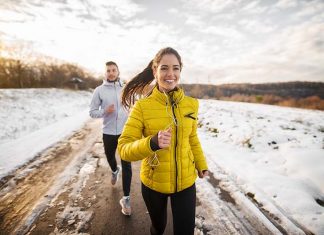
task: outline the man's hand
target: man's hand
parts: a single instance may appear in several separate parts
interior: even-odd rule
[[[115,111],[115,109],[114,104],[112,104],[108,106],[105,111],[107,113],[111,113]]]

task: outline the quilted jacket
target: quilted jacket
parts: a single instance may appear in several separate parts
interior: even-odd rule
[[[143,184],[156,191],[167,194],[181,191],[193,185],[197,177],[197,170],[201,171],[208,169],[205,157],[202,150],[201,145],[197,136],[197,123],[198,101],[195,99],[184,95],[183,89],[178,88],[177,90],[167,93],[160,92],[156,86],[148,97],[138,100],[132,109],[118,142],[118,151],[121,158],[127,161],[133,161],[142,160],[140,177]],[[171,145],[167,148],[154,151],[151,149],[150,142],[151,138],[161,130],[164,130],[171,126],[172,129]]]

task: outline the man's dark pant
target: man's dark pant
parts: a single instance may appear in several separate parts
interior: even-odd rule
[[[118,142],[118,139],[120,135],[111,135],[103,134],[103,139],[105,154],[106,156],[111,169],[114,173],[117,169],[117,163],[115,155],[116,155],[116,150]],[[123,160],[121,158],[122,172],[122,181],[124,196],[129,196],[130,192],[131,181],[132,175],[131,163]]]

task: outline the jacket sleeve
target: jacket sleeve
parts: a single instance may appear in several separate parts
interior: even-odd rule
[[[90,105],[90,109],[89,113],[90,117],[95,118],[102,118],[104,116],[105,110],[101,108],[102,102],[99,96],[99,91],[98,87],[97,87],[94,92],[92,98]],[[99,109],[100,108],[102,109]]]
[[[150,141],[152,136],[143,137],[144,123],[142,111],[139,102],[136,102],[131,112],[125,125],[122,133],[118,141],[118,152],[121,158],[126,161],[134,161],[141,160],[145,158],[153,155],[154,153],[150,146]]]
[[[197,170],[200,171],[207,170],[208,168],[206,160],[197,134],[197,127],[198,111],[198,107],[199,105],[197,100],[195,98],[195,113],[197,117],[196,119],[193,123],[192,131],[189,137],[189,141],[192,152],[194,156],[195,164]]]

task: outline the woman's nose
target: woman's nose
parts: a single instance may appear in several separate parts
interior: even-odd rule
[[[173,71],[174,70],[170,69],[167,71],[167,76],[172,76],[173,75]]]

